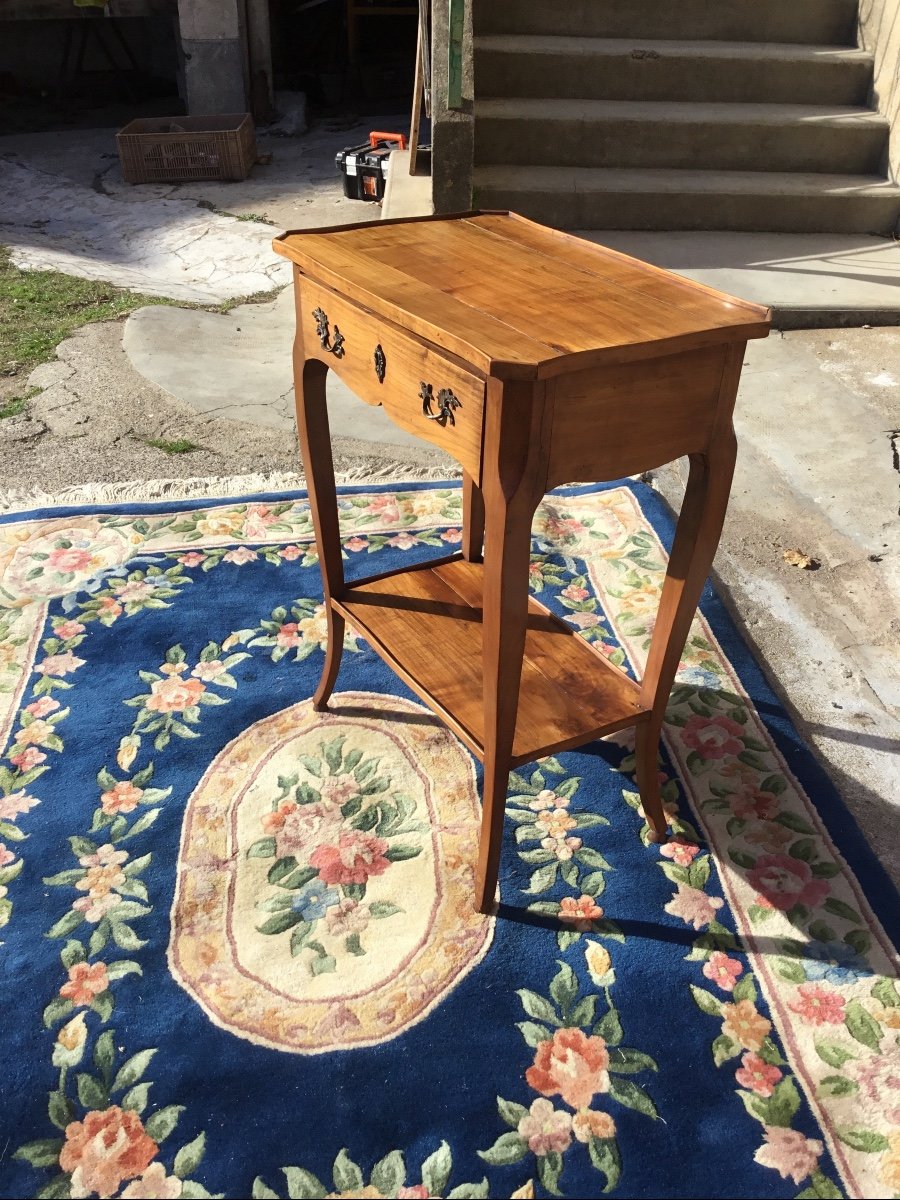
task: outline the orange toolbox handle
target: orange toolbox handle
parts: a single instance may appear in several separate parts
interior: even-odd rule
[[[379,141],[396,142],[400,150],[406,150],[406,137],[402,134],[376,131],[369,134],[370,147],[375,148]]]

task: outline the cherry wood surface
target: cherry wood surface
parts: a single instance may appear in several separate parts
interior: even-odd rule
[[[747,338],[767,336],[770,312],[607,249],[504,212],[418,218],[283,235],[273,244],[294,262],[297,326],[294,355],[297,422],[325,591],[329,641],[314,707],[325,709],[337,679],[347,620],[484,762],[483,813],[474,898],[479,909],[490,913],[495,901],[509,769],[630,725],[636,727],[636,774],[652,841],[668,836],[656,766],[666,704],[724,521],[736,452],[732,416]],[[563,482],[616,478],[648,469],[688,454],[690,475],[642,682],[636,684],[528,595],[532,516],[546,491]],[[396,423],[452,454],[463,466],[463,553],[347,585],[344,577],[325,395],[326,369],[334,369],[368,404],[381,404]],[[440,420],[429,420],[419,390],[450,388],[459,403]],[[380,345],[385,358],[384,379],[378,378],[373,351]],[[322,340],[316,308],[328,315],[328,339]]]
[[[451,727],[480,759],[485,757],[485,725],[482,699],[483,629],[483,566],[457,558],[435,566],[425,565],[394,572],[349,586],[335,604],[342,615]],[[573,629],[532,598],[528,600],[522,680],[512,748],[513,766],[631,725],[648,715],[640,706],[640,686],[591,648]]]
[[[383,315],[423,337],[456,353],[496,377],[541,378],[607,361],[627,361],[678,350],[767,336],[770,315],[766,308],[734,298],[575,237],[546,229],[514,214],[474,213],[459,217],[374,222],[322,231],[288,232],[274,242],[276,250],[297,263],[305,273],[345,290]]]

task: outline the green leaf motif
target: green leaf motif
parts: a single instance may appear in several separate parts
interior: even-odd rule
[[[205,1133],[201,1132],[198,1136],[179,1150],[175,1157],[173,1170],[175,1175],[182,1179],[186,1179],[194,1173],[202,1159],[205,1151]]]
[[[837,1133],[841,1140],[855,1150],[867,1153],[879,1153],[889,1149],[889,1143],[886,1137],[874,1130],[838,1128]]]
[[[817,1088],[819,1096],[838,1096],[851,1094],[859,1091],[859,1085],[845,1076],[833,1075],[822,1078]]]
[[[105,1109],[108,1104],[108,1093],[102,1083],[88,1073],[79,1073],[76,1078],[78,1098],[81,1105],[88,1109]]]
[[[779,1082],[767,1102],[768,1119],[767,1123],[781,1127],[789,1127],[793,1118],[800,1106],[800,1097],[793,1079],[789,1077]]]
[[[552,998],[563,1012],[567,1010],[577,996],[579,988],[577,978],[569,964],[559,961],[560,970],[551,982],[549,991]]]
[[[286,1180],[289,1200],[321,1200],[326,1196],[327,1191],[323,1184],[310,1172],[298,1167],[284,1167],[282,1170]]]
[[[363,1188],[364,1184],[363,1174],[359,1166],[350,1159],[346,1148],[342,1148],[335,1160],[333,1168],[333,1178],[335,1190],[339,1192],[358,1190]]]
[[[599,1139],[592,1136],[589,1146],[589,1152],[591,1163],[595,1169],[605,1175],[606,1183],[602,1190],[607,1193],[613,1190],[618,1184],[621,1174],[621,1157],[615,1139]]]
[[[717,1036],[712,1045],[712,1053],[715,1065],[719,1068],[725,1062],[730,1060],[737,1056],[741,1050],[740,1045],[724,1034]]]
[[[852,1051],[846,1049],[836,1042],[823,1039],[814,1043],[816,1051],[821,1059],[830,1066],[839,1069],[843,1067],[845,1063],[857,1057]]]
[[[555,1196],[562,1196],[558,1184],[563,1165],[562,1155],[558,1152],[551,1152],[537,1157],[536,1167],[539,1180],[546,1191]]]
[[[506,1166],[521,1160],[528,1152],[528,1143],[516,1132],[510,1131],[500,1135],[492,1147],[485,1151],[478,1151],[478,1156],[493,1166]]]
[[[394,1150],[374,1165],[370,1180],[371,1185],[376,1188],[385,1196],[395,1196],[399,1188],[403,1186],[405,1180],[406,1170],[402,1154],[399,1150]]]
[[[874,1050],[878,1050],[882,1035],[881,1027],[867,1011],[858,1000],[853,999],[846,1005],[845,1014],[845,1024],[852,1037],[858,1042]]]
[[[553,1007],[547,999],[534,992],[527,989],[519,989],[517,993],[524,1009],[527,1014],[541,1021],[545,1021],[554,1026],[560,1026],[561,1023]]]
[[[545,1026],[532,1022],[520,1022],[516,1024],[528,1046],[535,1048],[543,1041],[548,1040],[553,1036]]]
[[[64,1143],[62,1139],[39,1139],[22,1146],[14,1152],[13,1158],[29,1162],[33,1167],[42,1167],[57,1166],[59,1158],[59,1154]]]
[[[654,1103],[648,1094],[636,1084],[630,1080],[611,1077],[610,1082],[609,1093],[613,1099],[626,1106],[654,1119],[658,1118],[659,1114]]]
[[[438,1197],[443,1196],[449,1181],[452,1168],[452,1156],[448,1142],[442,1141],[439,1147],[423,1161],[421,1171],[423,1184],[429,1196]]]
[[[690,985],[690,990],[694,1000],[698,1007],[705,1013],[712,1016],[721,1016],[722,1002],[711,993],[705,989],[696,985]]]
[[[882,978],[872,987],[871,996],[886,1008],[896,1007],[900,1006],[900,994],[894,981],[887,978]]]
[[[184,1110],[184,1106],[174,1105],[168,1105],[152,1114],[144,1124],[147,1134],[158,1143],[163,1141],[175,1128],[181,1114]]]
[[[260,1176],[253,1181],[251,1196],[252,1194],[252,1200],[280,1200],[278,1193],[267,1186]]]
[[[111,1089],[113,1093],[130,1088],[140,1081],[152,1058],[156,1054],[156,1049],[147,1049],[136,1054],[127,1060],[118,1071],[113,1081]]]
[[[593,1033],[603,1038],[609,1046],[617,1046],[622,1040],[624,1033],[617,1010],[612,1005],[608,1011],[594,1027]]]

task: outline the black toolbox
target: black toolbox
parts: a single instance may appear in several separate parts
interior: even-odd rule
[[[405,135],[380,132],[372,132],[367,143],[358,146],[345,148],[337,153],[335,163],[343,176],[343,192],[345,197],[366,201],[380,201],[384,195],[390,153],[394,149],[406,149]]]

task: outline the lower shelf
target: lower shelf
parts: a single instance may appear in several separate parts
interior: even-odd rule
[[[482,566],[459,559],[400,571],[353,586],[333,605],[385,660],[481,759],[485,755],[482,670]],[[585,642],[571,627],[530,598],[512,766],[573,747],[644,720],[648,711],[639,704],[639,686]]]

